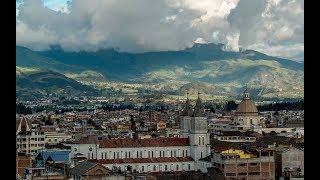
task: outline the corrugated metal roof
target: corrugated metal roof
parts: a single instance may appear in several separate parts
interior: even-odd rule
[[[71,151],[70,150],[66,150],[60,151],[62,150],[55,150],[57,151],[53,150],[54,151],[50,150],[52,151],[44,151],[39,153],[43,156],[43,158],[46,162],[46,159],[50,156],[54,162],[69,162],[69,156]]]

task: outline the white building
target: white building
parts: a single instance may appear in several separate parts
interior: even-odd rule
[[[204,159],[210,155],[210,145],[209,136],[207,128],[207,119],[204,115],[204,109],[202,105],[200,97],[198,97],[194,110],[191,110],[189,99],[187,99],[185,112],[189,114],[184,114],[181,120],[181,137],[165,138],[135,139],[102,139],[104,140],[93,139],[89,136],[84,140],[70,145],[71,147],[71,158],[75,157],[80,154],[85,155],[91,162],[98,162],[111,169],[115,168],[123,170],[134,170],[140,172],[190,171],[199,170],[199,169],[205,172],[204,163],[205,163]],[[205,164],[207,168],[208,164]]]

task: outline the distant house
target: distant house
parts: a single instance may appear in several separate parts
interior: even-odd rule
[[[98,163],[88,162],[90,161],[85,161],[81,163],[80,163],[70,170],[70,174],[71,176],[74,180],[99,179],[105,179],[107,180],[116,179],[118,180],[125,179],[125,177],[121,178],[121,176],[115,176],[113,175],[111,170],[108,169],[102,165]]]

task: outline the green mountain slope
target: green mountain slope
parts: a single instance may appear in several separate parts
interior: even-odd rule
[[[33,51],[26,48],[17,46],[17,65],[21,66],[52,70],[63,74],[68,77],[83,83],[101,88],[109,88],[112,81],[112,87],[119,85],[120,88],[134,84],[133,89],[160,91],[165,94],[184,95],[185,91],[192,91],[197,88],[208,94],[228,96],[237,96],[245,84],[247,84],[254,89],[258,97],[293,98],[299,98],[303,97],[304,80],[304,64],[286,59],[274,57],[252,50],[243,50],[239,52],[232,52],[222,51],[222,44],[195,44],[194,46],[180,51],[172,51],[133,53],[119,52],[113,49],[100,50],[96,52],[67,52],[58,47],[53,48],[48,51]]]
[[[29,99],[46,96],[49,94],[55,94],[71,96],[72,95],[78,96],[83,95],[100,95],[100,91],[97,90],[89,86],[80,83],[57,72],[49,71],[33,68],[29,68],[17,66],[16,69],[16,93],[18,97],[26,98]]]

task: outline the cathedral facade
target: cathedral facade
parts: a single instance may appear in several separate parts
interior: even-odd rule
[[[122,171],[153,172],[191,171],[200,170],[204,172],[212,164],[209,162],[207,163],[201,160],[210,155],[210,141],[207,127],[207,119],[204,115],[204,108],[198,94],[198,98],[194,108],[192,108],[189,99],[187,99],[181,120],[181,133],[180,137],[174,137],[142,139],[104,139],[100,140],[87,138],[86,140],[83,140],[70,144],[71,148],[70,159],[72,165],[76,164],[76,160],[85,158],[93,162],[97,162],[111,169],[118,169]]]

